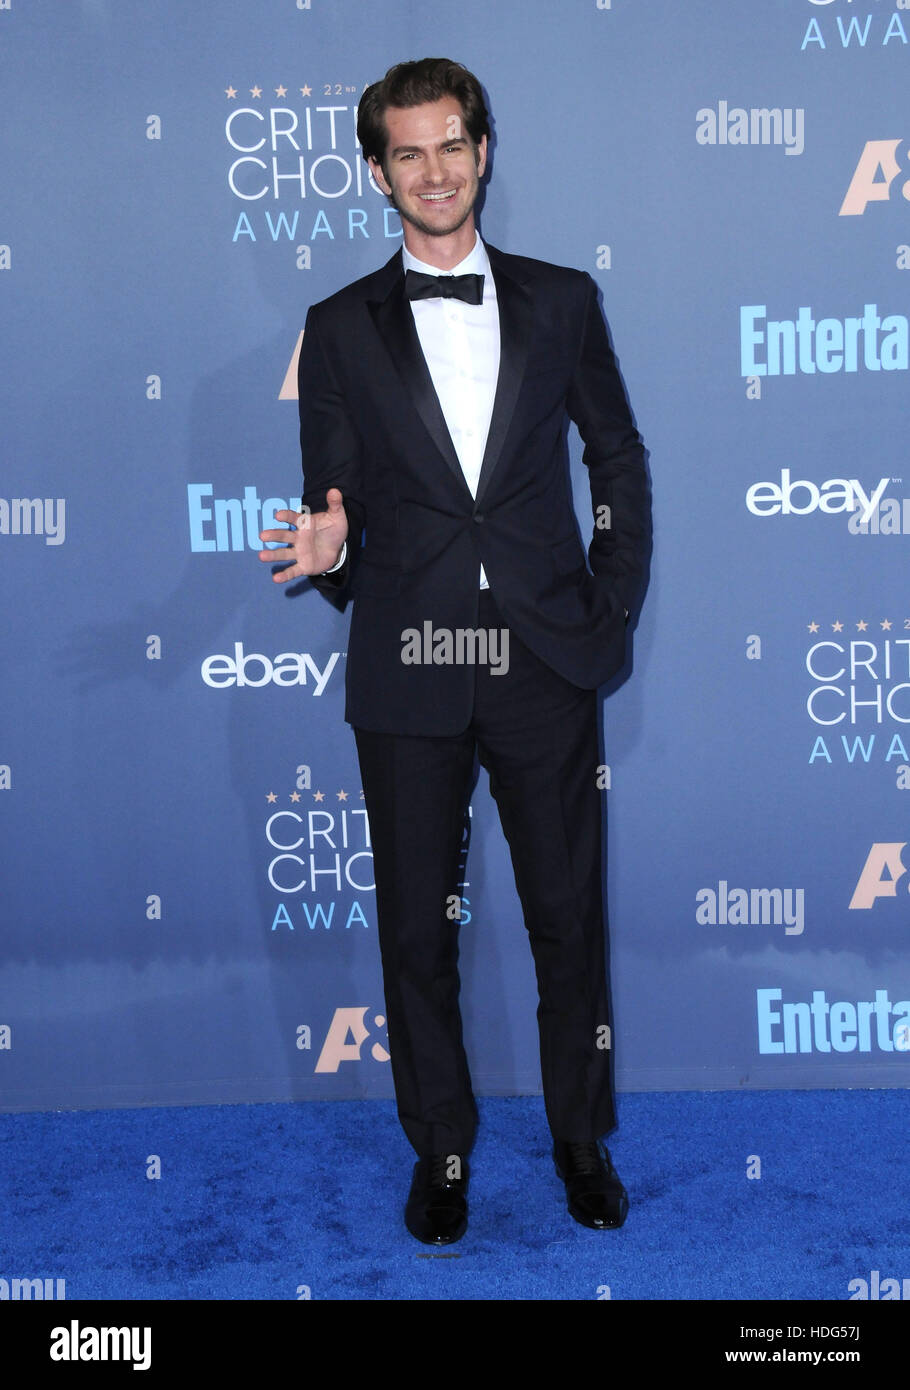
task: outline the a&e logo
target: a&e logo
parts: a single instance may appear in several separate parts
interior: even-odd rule
[[[910,200],[910,167],[902,169],[897,157],[897,149],[902,143],[902,139],[892,139],[867,141],[855,169],[849,186],[839,211],[839,216],[864,215],[869,202],[888,202],[892,195],[892,186],[902,174],[908,175],[900,186],[904,199]]]
[[[343,1061],[361,1061],[361,1050],[364,1044],[372,1035],[365,1022],[365,1017],[370,1011],[368,1006],[336,1008],[314,1070],[318,1073],[336,1073]],[[368,1052],[375,1061],[388,1062],[391,1056],[382,1042],[374,1040]],[[376,1014],[372,1020],[377,1028],[383,1028],[386,1022],[383,1014]]]
[[[908,842],[884,842],[873,844],[861,873],[849,905],[850,909],[871,909],[879,897],[897,897],[897,883],[907,871],[900,855]]]

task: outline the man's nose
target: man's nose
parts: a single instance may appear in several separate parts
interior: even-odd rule
[[[425,173],[427,180],[433,183],[441,183],[446,175],[440,158],[435,154],[431,154],[428,158],[425,168]]]

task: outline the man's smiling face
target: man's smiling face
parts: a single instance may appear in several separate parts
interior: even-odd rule
[[[479,190],[479,180],[486,167],[487,141],[485,136],[475,147],[466,129],[459,100],[447,96],[436,102],[407,108],[389,107],[384,114],[388,138],[383,165],[371,159],[370,168],[377,185],[393,202],[405,223],[405,241],[420,259],[423,238],[441,238],[453,236],[463,228],[467,229],[459,241],[467,241],[467,253],[474,241],[473,209]],[[408,234],[410,227],[417,233]]]

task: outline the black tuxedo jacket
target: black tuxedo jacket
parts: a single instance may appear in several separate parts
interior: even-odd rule
[[[324,510],[327,489],[340,488],[350,525],[347,558],[341,571],[312,581],[340,608],[353,598],[346,681],[346,719],[355,726],[378,732],[443,735],[464,731],[471,718],[475,670],[467,665],[404,664],[402,654],[406,631],[476,629],[481,562],[503,619],[536,655],[576,686],[593,689],[618,672],[625,659],[626,611],[636,608],[650,542],[650,506],[643,447],[630,414],[590,275],[502,252],[488,245],[500,316],[500,366],[494,406],[476,499],[466,484],[422,351],[407,299],[400,251],[380,269],[309,309],[299,363],[299,392],[305,504],[314,512]],[[573,507],[565,443],[566,414],[579,428],[590,479],[593,532],[586,559]]]

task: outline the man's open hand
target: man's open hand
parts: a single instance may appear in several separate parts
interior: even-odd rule
[[[280,548],[258,552],[262,562],[285,564],[289,567],[271,575],[275,583],[283,583],[302,576],[319,575],[332,568],[336,563],[348,534],[348,525],[340,490],[333,488],[326,493],[327,511],[320,513],[298,513],[288,510],[275,512],[275,521],[286,521],[296,528],[290,531],[283,529],[268,530],[258,533],[263,542],[287,542]]]

